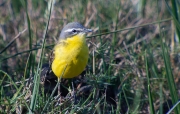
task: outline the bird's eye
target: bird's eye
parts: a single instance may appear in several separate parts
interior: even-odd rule
[[[73,28],[72,32],[75,33],[78,31],[74,29]]]

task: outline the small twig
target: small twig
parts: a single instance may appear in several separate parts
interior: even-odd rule
[[[33,77],[29,79],[30,78],[28,78],[23,81],[19,81],[14,83],[18,85],[19,84],[25,83],[23,82],[25,81],[26,82],[30,80],[31,80],[35,79]],[[7,84],[2,87],[8,87],[14,84]]]
[[[120,32],[133,29],[142,27],[151,25],[160,23],[172,20],[172,18],[167,18],[169,19],[160,20],[162,21],[157,21],[153,22],[140,25],[127,28],[117,30],[109,32],[107,32],[103,33],[90,36],[89,36],[85,38],[90,38],[104,35],[108,34],[112,34],[118,32]]]
[[[27,29],[28,28],[24,29],[21,33],[20,31],[19,33],[16,37],[12,39],[6,47],[0,51],[0,54],[4,52],[9,46],[10,48],[10,46],[16,39],[20,37],[20,35],[24,33]]]
[[[94,49],[93,50],[93,75],[95,75],[95,60]]]
[[[179,106],[180,102],[180,101],[179,101],[166,113],[169,114],[177,107],[178,104]]]
[[[94,12],[85,24],[85,26],[89,25],[90,22],[94,17],[96,13]]]
[[[140,77],[140,73],[139,70],[138,70],[136,65],[134,61],[133,63],[133,59],[129,52],[127,48],[127,46],[125,42],[123,42],[125,48],[129,57],[130,57],[130,62],[131,60],[133,64],[133,68],[136,73],[137,73],[138,77]]]

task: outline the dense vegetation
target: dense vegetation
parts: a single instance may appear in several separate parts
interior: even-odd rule
[[[92,1],[84,0],[27,0],[0,0],[0,113],[61,113],[65,114],[72,113],[82,114],[86,113],[111,114],[127,113],[142,114],[154,113],[162,114],[168,112],[171,108],[173,113],[180,114],[180,106],[174,104],[178,103],[180,87],[180,72],[179,68],[180,64],[179,56],[180,20],[180,2],[176,0],[96,0]],[[50,54],[64,25],[73,21],[78,21],[88,28],[93,29],[93,33],[88,34],[87,41],[90,50],[89,55],[90,55],[87,67],[81,75],[76,78],[68,80],[62,78],[61,85],[61,94],[57,94],[57,78],[47,79],[41,72],[43,65],[48,63]]]

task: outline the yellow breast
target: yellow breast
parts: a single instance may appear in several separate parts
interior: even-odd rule
[[[61,40],[60,43],[57,44],[54,49],[54,59],[52,63],[52,69],[54,73],[59,79],[61,75],[62,75],[62,78],[72,78],[78,76],[84,69],[87,64],[88,60],[88,55],[89,57],[88,51],[89,51],[85,40],[85,36],[83,35],[77,35],[70,38],[65,39],[67,40]],[[63,73],[63,76],[62,74]]]

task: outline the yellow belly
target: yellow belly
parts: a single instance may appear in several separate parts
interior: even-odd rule
[[[69,38],[65,40],[64,39],[64,43],[60,43],[55,46],[54,51],[54,59],[52,63],[52,69],[55,75],[59,78],[62,76],[62,78],[72,78],[78,76],[84,69],[87,64],[88,60],[88,51],[89,51],[85,41],[85,36],[74,36],[73,38]]]

